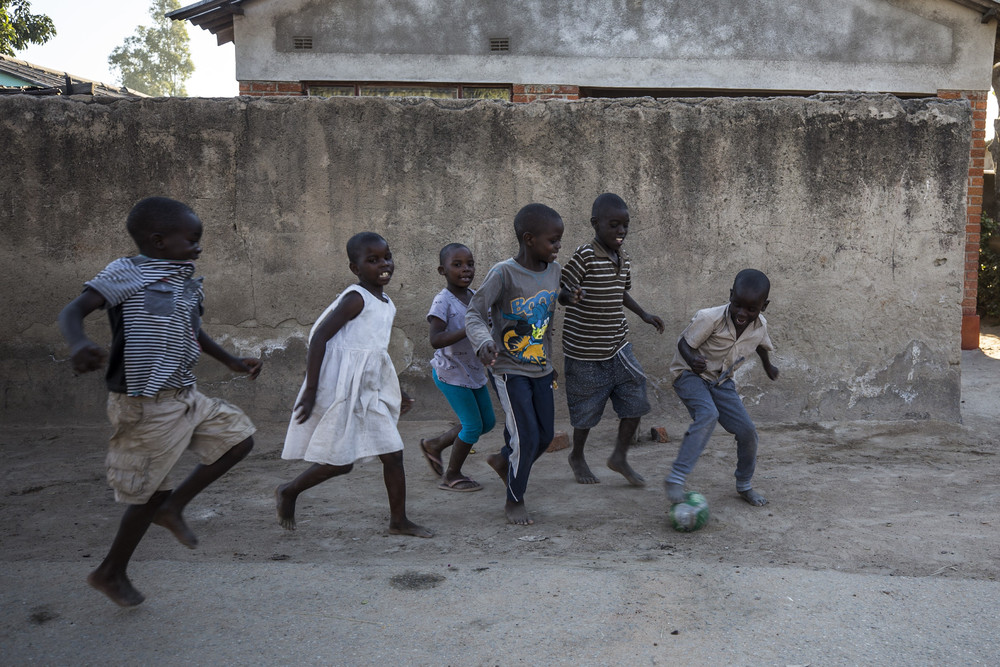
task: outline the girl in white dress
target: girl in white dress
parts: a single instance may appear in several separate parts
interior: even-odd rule
[[[312,329],[308,347],[306,377],[294,407],[282,454],[282,459],[305,460],[314,464],[292,481],[278,486],[275,491],[279,523],[286,529],[295,530],[295,506],[298,495],[324,481],[351,471],[356,461],[376,456],[381,460],[390,508],[389,533],[431,537],[431,531],[410,521],[405,514],[405,478],[402,453],[403,443],[397,428],[398,417],[412,408],[413,400],[401,391],[395,371],[387,350],[396,308],[382,289],[391,281],[394,265],[387,241],[377,233],[363,232],[352,237],[347,245],[350,270],[359,278],[358,284],[349,287],[326,309]]]

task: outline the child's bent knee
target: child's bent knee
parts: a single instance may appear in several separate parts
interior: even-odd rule
[[[252,436],[250,436],[230,448],[229,452],[243,460],[252,450],[254,446],[254,441]]]

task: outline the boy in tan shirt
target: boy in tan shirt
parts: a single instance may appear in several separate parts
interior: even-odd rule
[[[698,311],[680,337],[670,369],[674,376],[674,389],[687,408],[693,420],[684,437],[678,455],[666,480],[666,490],[669,502],[673,504],[685,501],[685,482],[707,443],[717,422],[736,437],[737,446],[736,487],[741,497],[752,505],[762,506],[768,501],[753,489],[751,482],[755,469],[758,437],[756,429],[743,404],[733,380],[734,371],[754,352],[759,356],[765,373],[773,381],[780,373],[770,362],[769,353],[773,348],[762,313],[767,308],[770,284],[765,274],[755,269],[745,269],[736,276],[727,304]]]

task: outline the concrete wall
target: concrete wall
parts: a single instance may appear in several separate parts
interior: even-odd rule
[[[854,90],[933,94],[939,89],[988,90],[997,21],[980,22],[980,12],[946,0],[746,0],[735,5],[731,0],[489,0],[462,4],[447,0],[391,0],[375,3],[364,0],[256,0],[244,4],[245,15],[234,17],[238,80],[295,81],[325,80],[572,84],[599,87],[708,88],[763,90],[843,91]],[[510,39],[509,53],[490,53],[489,39],[497,37]],[[294,50],[293,37],[312,37],[313,50]]]
[[[84,101],[19,96],[0,98],[0,229],[6,316],[0,322],[0,412],[4,421],[101,420],[102,381],[96,374],[74,379],[56,325],[57,312],[107,261],[134,252],[122,224],[131,205],[142,197],[162,193],[191,203],[206,225],[200,271],[207,276],[206,330],[243,354],[265,354],[268,366],[256,384],[235,378],[212,361],[201,364],[202,384],[237,401],[257,419],[285,419],[304,371],[304,336],[316,316],[351,279],[343,247],[350,234],[369,228],[389,238],[398,267],[388,291],[399,308],[393,350],[406,387],[421,398],[425,416],[448,414],[429,380],[426,310],[443,283],[436,271],[438,248],[451,241],[472,246],[483,277],[489,265],[516,252],[511,218],[523,204],[539,200],[559,210],[567,223],[562,257],[590,238],[589,204],[600,191],[616,191],[630,203],[635,299],[667,322],[663,337],[632,317],[637,354],[649,373],[656,411],[684,422],[666,370],[678,335],[696,309],[726,302],[734,273],[745,267],[760,267],[773,279],[769,318],[781,379],[769,383],[755,360],[736,375],[754,415],[765,422],[849,418],[958,418],[960,401],[959,332],[970,111],[967,101],[901,100],[887,96],[654,101],[650,99],[529,104],[377,98]],[[95,314],[89,323],[95,339],[107,341],[107,322]]]

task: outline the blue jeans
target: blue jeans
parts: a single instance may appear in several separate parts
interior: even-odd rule
[[[495,426],[495,416],[487,385],[475,389],[448,384],[440,380],[437,375],[436,370],[432,370],[433,381],[446,398],[459,419],[462,427],[458,437],[462,442],[469,444],[476,444],[482,434],[490,431]]]
[[[684,436],[678,455],[665,481],[682,486],[707,444],[717,421],[728,432],[735,436],[737,447],[736,489],[741,492],[752,488],[751,482],[755,469],[758,438],[756,430],[731,379],[727,380],[720,385],[714,386],[691,371],[684,371],[675,381],[673,385],[675,391],[688,410],[693,420]]]

